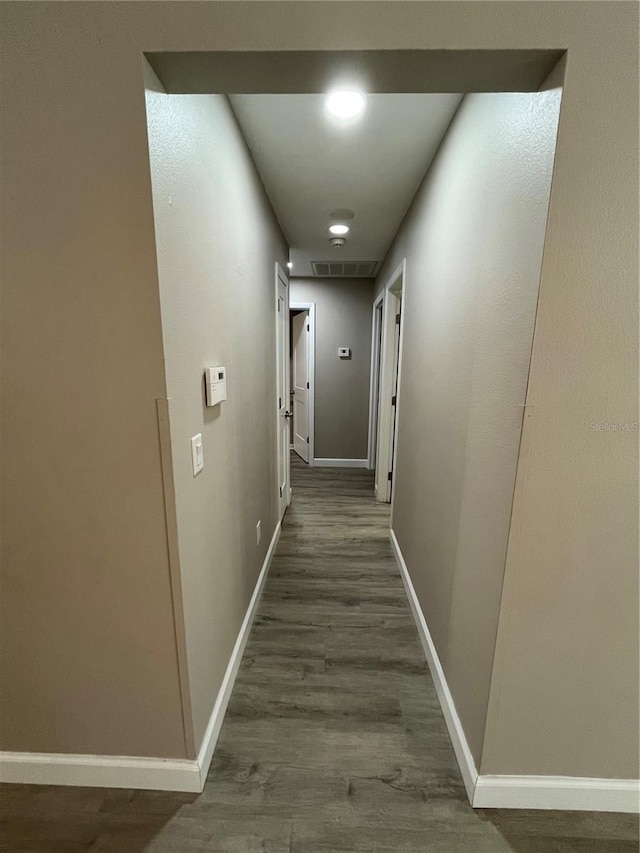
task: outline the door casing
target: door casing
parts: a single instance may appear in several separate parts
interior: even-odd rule
[[[377,442],[375,476],[376,499],[381,502],[392,502],[394,480],[389,478],[389,473],[395,478],[398,447],[398,438],[404,325],[400,308],[406,292],[406,257],[389,277],[383,291],[382,327],[377,432]],[[396,335],[396,316],[400,312],[401,318],[399,326],[399,341]],[[391,405],[395,390],[395,405]]]
[[[290,311],[308,311],[309,331],[309,360],[308,364],[309,384],[307,403],[308,409],[309,451],[309,458],[308,465],[314,466],[315,448],[315,363],[316,341],[316,302],[290,302]]]
[[[375,470],[377,450],[380,379],[382,332],[383,300],[384,291],[375,298],[373,306],[372,326],[371,364],[370,375],[369,414],[368,439],[368,460],[367,465],[369,470]]]
[[[274,303],[275,321],[276,367],[275,409],[276,425],[276,491],[279,519],[282,519],[291,499],[289,441],[289,422],[284,413],[288,414],[290,381],[289,338],[289,283],[287,275],[279,263],[275,263],[275,299]]]

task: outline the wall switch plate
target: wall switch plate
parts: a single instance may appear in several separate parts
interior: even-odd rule
[[[259,545],[261,540],[261,521],[258,521],[256,525],[256,544]]]
[[[203,447],[202,434],[198,434],[191,438],[192,465],[193,469],[193,475],[194,477],[202,471],[204,467]]]
[[[350,348],[346,347],[340,347],[338,350],[338,354],[340,359],[350,359],[351,357],[351,352]]]

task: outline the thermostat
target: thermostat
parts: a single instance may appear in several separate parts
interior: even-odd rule
[[[339,347],[338,352],[339,358],[343,359],[347,359],[351,358],[351,352],[350,348],[346,347]]]
[[[205,382],[206,404],[209,407],[215,406],[227,399],[226,380],[226,368],[223,366],[211,367],[205,369]]]

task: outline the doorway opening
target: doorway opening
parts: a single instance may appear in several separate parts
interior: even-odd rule
[[[401,380],[403,331],[402,312],[404,288],[406,273],[406,258],[401,263],[388,279],[382,292],[374,304],[372,352],[372,386],[378,389],[377,404],[372,405],[370,432],[375,436],[375,460],[371,467],[375,468],[375,490],[377,501],[392,503],[397,451],[398,415]]]
[[[313,467],[314,461],[314,448],[315,416],[314,411],[315,389],[315,302],[292,302],[289,307],[290,319],[290,393],[289,410],[291,414],[290,423],[290,448],[306,463]]]
[[[239,180],[229,181],[227,167],[209,183],[212,190],[226,190],[233,217],[222,216],[215,191],[201,244],[220,232],[213,226],[249,222],[254,231],[223,233],[232,248],[219,276],[231,268],[251,321],[239,323],[226,343],[230,377],[239,377],[221,417],[207,424],[211,454],[222,448],[238,448],[232,485],[239,496],[233,507],[244,535],[237,559],[249,572],[266,551],[261,529],[272,529],[275,543],[291,497],[291,454],[315,500],[337,508],[344,540],[360,543],[364,561],[385,539],[366,534],[360,510],[350,511],[352,496],[368,492],[366,514],[387,524],[393,511],[392,542],[411,595],[411,574],[419,575],[429,608],[435,600],[445,616],[453,611],[435,582],[423,574],[423,560],[408,566],[402,554],[427,554],[444,579],[458,578],[459,564],[449,559],[453,537],[466,524],[484,547],[482,572],[493,586],[484,622],[495,627],[500,601],[500,556],[507,540],[522,408],[518,404],[526,383],[551,172],[558,95],[478,94],[468,97],[450,92],[444,96],[372,93],[361,124],[328,125],[320,95],[269,95],[267,104],[250,92],[204,102],[211,115],[199,106],[187,111],[202,149],[200,172],[211,170],[210,141],[226,126],[229,145],[226,160]],[[311,306],[292,304],[286,257],[293,291],[318,303],[318,459],[314,459],[314,432]],[[505,128],[526,126],[535,99],[545,128],[543,169],[531,170],[527,146],[539,148],[539,139],[505,134]],[[485,654],[471,670],[474,690],[489,694],[495,634],[482,636]],[[236,318],[210,297],[209,251],[203,253],[202,294],[210,299],[210,317]],[[199,172],[189,186],[196,189],[184,226],[202,222]],[[521,192],[521,180],[533,183],[531,197],[536,205],[536,242],[532,247],[528,194]],[[200,427],[197,405],[176,427],[176,434],[189,435]],[[370,279],[365,308],[348,287],[349,277]],[[477,557],[482,549],[465,544],[465,572],[478,578]],[[166,192],[156,205],[168,228],[175,228],[175,210],[167,211]],[[159,134],[166,125],[164,99],[153,101]],[[211,476],[194,484],[185,476],[184,493],[221,481]],[[471,594],[460,594],[460,610],[476,605]],[[325,388],[340,390],[336,403],[326,405]],[[287,520],[294,529],[302,516],[294,504]],[[335,310],[326,310],[323,289],[335,296]],[[423,124],[409,133],[401,116]],[[247,202],[240,205],[241,178],[247,182]],[[277,427],[277,461],[273,452],[274,407]],[[511,275],[522,257],[527,261],[518,277]],[[464,423],[477,428],[471,445]],[[266,252],[256,262],[246,247]],[[157,165],[159,187],[164,190],[162,163]],[[348,327],[343,320],[357,315],[362,320]],[[485,494],[502,496],[495,508]],[[245,161],[253,150],[257,171]],[[410,265],[410,293],[406,289],[406,264]],[[460,628],[452,619],[445,629],[452,633]],[[417,620],[423,604],[414,595]],[[472,658],[479,643],[463,650]],[[274,321],[278,357],[273,357]],[[362,467],[369,471],[323,470]]]
[[[372,333],[370,384],[370,397],[368,443],[368,470],[375,470],[377,459],[378,413],[380,390],[380,373],[382,345],[383,291],[375,299],[373,305]]]
[[[290,365],[287,355],[289,351],[289,280],[279,263],[275,264],[275,289],[276,355],[276,418],[277,440],[277,478],[278,516],[281,521],[291,500],[289,441],[289,423],[291,416],[289,409]]]

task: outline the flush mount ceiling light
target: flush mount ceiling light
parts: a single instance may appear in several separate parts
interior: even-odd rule
[[[348,234],[350,230],[349,226],[342,224],[334,224],[329,226],[328,230],[330,234],[335,235],[343,235]]]
[[[366,98],[361,92],[354,90],[335,90],[327,95],[325,104],[328,112],[335,117],[342,119],[351,119],[360,115],[364,110],[366,103]]]

